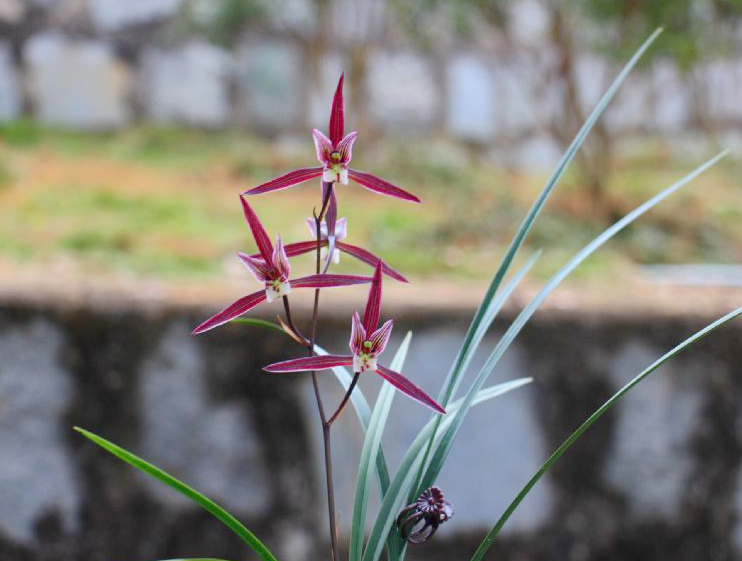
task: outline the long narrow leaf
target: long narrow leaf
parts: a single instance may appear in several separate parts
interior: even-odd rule
[[[635,377],[617,392],[600,407],[576,430],[566,439],[546,461],[515,498],[480,545],[470,561],[480,561],[483,557],[504,525],[521,502],[539,480],[566,451],[604,414],[612,407],[629,391],[667,361],[710,333],[728,322],[742,315],[742,308],[738,308],[701,329],[658,359]]]
[[[371,409],[360,387],[357,386],[351,394],[350,399],[365,435],[368,428],[372,414]],[[388,467],[382,450],[380,450],[376,459],[376,467],[377,477],[382,497],[387,491],[390,479]],[[353,376],[343,367],[332,367],[332,371],[346,392],[352,381]],[[317,345],[315,345],[314,350],[319,355],[325,355],[329,353]]]
[[[418,434],[406,452],[383,500],[364,552],[363,561],[377,561],[382,552],[385,539],[396,517],[397,513],[404,505],[406,490],[411,486],[416,467],[423,457],[423,448],[427,440],[432,433],[435,425],[435,420],[431,419]],[[481,390],[473,403],[478,404],[502,395],[508,392],[523,386],[531,382],[532,378],[522,378],[500,384]],[[455,413],[463,404],[463,400],[458,400],[447,407],[449,414],[445,415],[441,425],[443,429],[447,428],[453,419],[451,413]]]
[[[649,47],[663,31],[659,28],[642,44],[618,75],[593,110],[559,161],[554,171],[528,212],[515,235],[474,317],[465,337],[462,347],[444,385],[439,401],[444,407],[452,396],[451,392],[457,376],[460,375],[461,367],[476,332],[485,315],[489,305],[507,272],[514,258],[531,229],[533,224],[552,192],[591,130],[631,71]]]
[[[469,362],[468,357],[472,356],[481,341],[476,339],[477,334],[494,297],[509,269],[517,253],[524,242],[538,216],[559,180],[563,175],[587,136],[631,71],[646,51],[662,32],[662,28],[657,28],[639,48],[617,76],[590,114],[561,158],[552,174],[520,225],[505,254],[466,333],[462,346],[444,382],[438,401],[444,408],[455,395],[455,390],[460,384],[459,380]],[[430,436],[431,445],[437,434],[437,428]],[[416,488],[421,488],[420,480],[421,474],[418,474]]]
[[[74,427],[75,430],[120,459],[173,488],[190,499],[210,513],[228,527],[256,552],[259,557],[265,561],[277,561],[275,557],[265,545],[237,519],[223,508],[197,491],[162,470],[111,442],[93,433],[78,427]]]
[[[420,486],[422,488],[432,485],[446,460],[454,439],[477,393],[510,345],[533,314],[553,290],[582,262],[609,239],[643,214],[713,165],[727,154],[725,150],[638,207],[608,228],[577,253],[570,261],[557,272],[515,319],[496,346],[481,369],[465,398],[464,404],[457,412],[450,427],[439,443]]]
[[[376,462],[381,440],[392,403],[396,392],[395,387],[385,381],[377,398],[376,402],[365,437],[360,458],[353,513],[349,549],[349,560],[354,561],[360,561],[362,555],[366,513],[371,484],[371,478]],[[408,332],[400,346],[392,362],[391,369],[401,373],[405,360],[412,334]]]
[[[505,303],[541,255],[541,250],[537,250],[506,284],[501,292],[489,301],[483,316],[476,326],[469,344],[462,347],[455,361],[454,368],[459,372],[465,372],[469,365],[479,345]],[[435,425],[428,442],[424,457],[420,465],[420,470],[425,467],[442,418],[440,415],[434,415]],[[417,484],[412,486],[409,498],[409,503],[417,495],[416,490],[419,482],[423,475],[422,471],[419,471],[415,480]],[[458,386],[464,378],[457,375],[452,381],[452,387],[450,395],[455,395]]]

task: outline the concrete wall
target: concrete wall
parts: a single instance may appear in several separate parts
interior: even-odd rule
[[[326,559],[321,446],[310,386],[302,374],[268,377],[259,367],[297,352],[280,336],[244,327],[223,328],[195,339],[187,333],[205,311],[91,307],[30,306],[5,302],[0,309],[0,558],[4,561],[154,559],[207,555],[231,559],[252,558],[229,532],[187,501],[113,458],[70,430],[72,425],[84,426],[146,457],[231,508],[283,559],[294,561]],[[739,343],[742,327],[739,321],[718,332],[656,373],[590,431],[538,486],[506,528],[490,557],[502,559],[645,559],[682,561],[738,559],[742,552],[742,474],[740,470],[742,382]],[[438,483],[456,507],[456,514],[428,546],[410,549],[411,559],[467,559],[480,538],[542,461],[591,411],[632,376],[709,319],[697,317],[635,317],[549,312],[537,316],[495,371],[491,383],[526,375],[535,377],[535,383],[472,411]],[[406,328],[415,333],[405,373],[435,395],[468,320],[464,315],[419,313],[397,318],[393,350]],[[361,432],[351,410],[338,423],[334,441],[339,515],[344,529],[348,527]],[[427,415],[423,408],[398,395],[383,444],[392,469]],[[346,347],[346,320],[322,327],[323,341]],[[329,372],[323,387],[331,403],[341,396]],[[378,388],[378,380],[368,375],[361,385],[371,400]],[[503,325],[485,344],[491,349]]]
[[[510,160],[549,161],[557,150],[548,130],[565,117],[564,103],[557,85],[550,85],[546,77],[555,73],[555,61],[549,55],[548,24],[539,3],[527,0],[512,3],[512,45],[486,50],[480,41],[454,40],[443,33],[439,44],[423,50],[396,28],[394,15],[384,10],[382,1],[354,0],[354,8],[332,9],[322,48],[315,44],[323,34],[314,3],[309,0],[276,3],[268,19],[250,27],[228,48],[216,46],[197,33],[184,31],[177,23],[186,4],[179,0],[0,0],[0,120],[27,115],[49,125],[86,129],[118,129],[140,120],[216,128],[237,124],[267,134],[303,132],[310,126],[326,126],[331,94],[342,69],[350,72],[351,126],[361,119],[391,134],[443,132],[462,140],[489,145],[499,142],[501,152]],[[673,137],[698,125],[697,111],[702,110],[704,125],[728,132],[741,124],[742,62],[737,58],[715,60],[684,77],[673,65],[662,61],[635,73],[605,118],[611,135],[651,131]],[[587,51],[574,56],[578,102],[585,112],[592,107],[616,72],[616,64]],[[360,85],[353,80],[359,65],[365,68]],[[512,155],[501,149],[514,144],[521,149]]]

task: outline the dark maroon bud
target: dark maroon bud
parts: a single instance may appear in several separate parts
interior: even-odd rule
[[[442,491],[437,487],[433,486],[423,491],[414,503],[404,508],[397,517],[396,523],[401,536],[410,543],[419,544],[427,542],[433,535],[441,524],[451,518],[454,513],[454,508],[444,497]]]

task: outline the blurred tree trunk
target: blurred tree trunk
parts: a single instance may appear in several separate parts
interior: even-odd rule
[[[565,111],[555,116],[549,124],[549,131],[562,148],[568,146],[586,119],[587,115],[583,108],[579,89],[577,69],[577,52],[573,39],[576,34],[569,19],[572,14],[565,3],[545,3],[550,17],[550,40],[554,50],[556,63],[553,69],[552,87],[560,93],[560,102]],[[599,220],[613,219],[618,214],[606,189],[606,185],[613,159],[613,143],[605,125],[604,119],[600,119],[595,125],[591,135],[577,154],[580,181],[585,184],[592,208],[592,215]]]

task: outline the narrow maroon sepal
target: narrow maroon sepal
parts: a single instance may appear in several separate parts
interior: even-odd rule
[[[369,265],[374,266],[381,261],[382,265],[382,272],[388,276],[401,282],[408,283],[409,281],[403,275],[392,268],[382,261],[374,254],[360,247],[342,242],[338,241],[336,243],[337,249],[352,256]]]
[[[363,325],[368,335],[376,330],[379,321],[382,292],[382,266],[380,260],[376,266],[363,318]]]
[[[422,202],[418,197],[390,183],[371,174],[350,169],[348,171],[348,176],[364,187],[374,192],[381,194],[398,198],[417,203]]]
[[[269,264],[273,264],[272,255],[274,250],[269,237],[258,217],[250,206],[242,196],[239,197],[243,208],[244,214],[250,228],[259,251],[264,261]]]
[[[335,148],[339,142],[343,138],[344,130],[344,102],[343,93],[344,73],[342,73],[340,78],[333,98],[329,126],[330,140]]]
[[[325,288],[363,284],[371,282],[372,278],[363,276],[332,274],[320,274],[318,275],[312,275],[291,280],[291,286],[294,288]]]
[[[322,175],[323,171],[322,167],[305,168],[292,171],[270,181],[248,190],[242,193],[244,195],[255,195],[283,189],[299,184]]]
[[[199,334],[224,324],[242,315],[262,302],[266,299],[266,294],[265,289],[246,296],[238,300],[220,312],[203,322],[192,331],[192,334]]]
[[[289,244],[283,247],[288,257],[292,257],[310,252],[317,249],[317,244],[316,239],[311,241],[301,242]],[[326,240],[321,240],[320,245],[326,245]]]
[[[327,369],[338,366],[350,366],[353,362],[352,356],[330,355],[317,356],[298,358],[271,364],[262,369],[272,373],[297,372],[320,370]]]
[[[382,366],[377,366],[376,373],[386,380],[406,395],[441,414],[445,414],[445,409],[409,380],[400,374]]]

